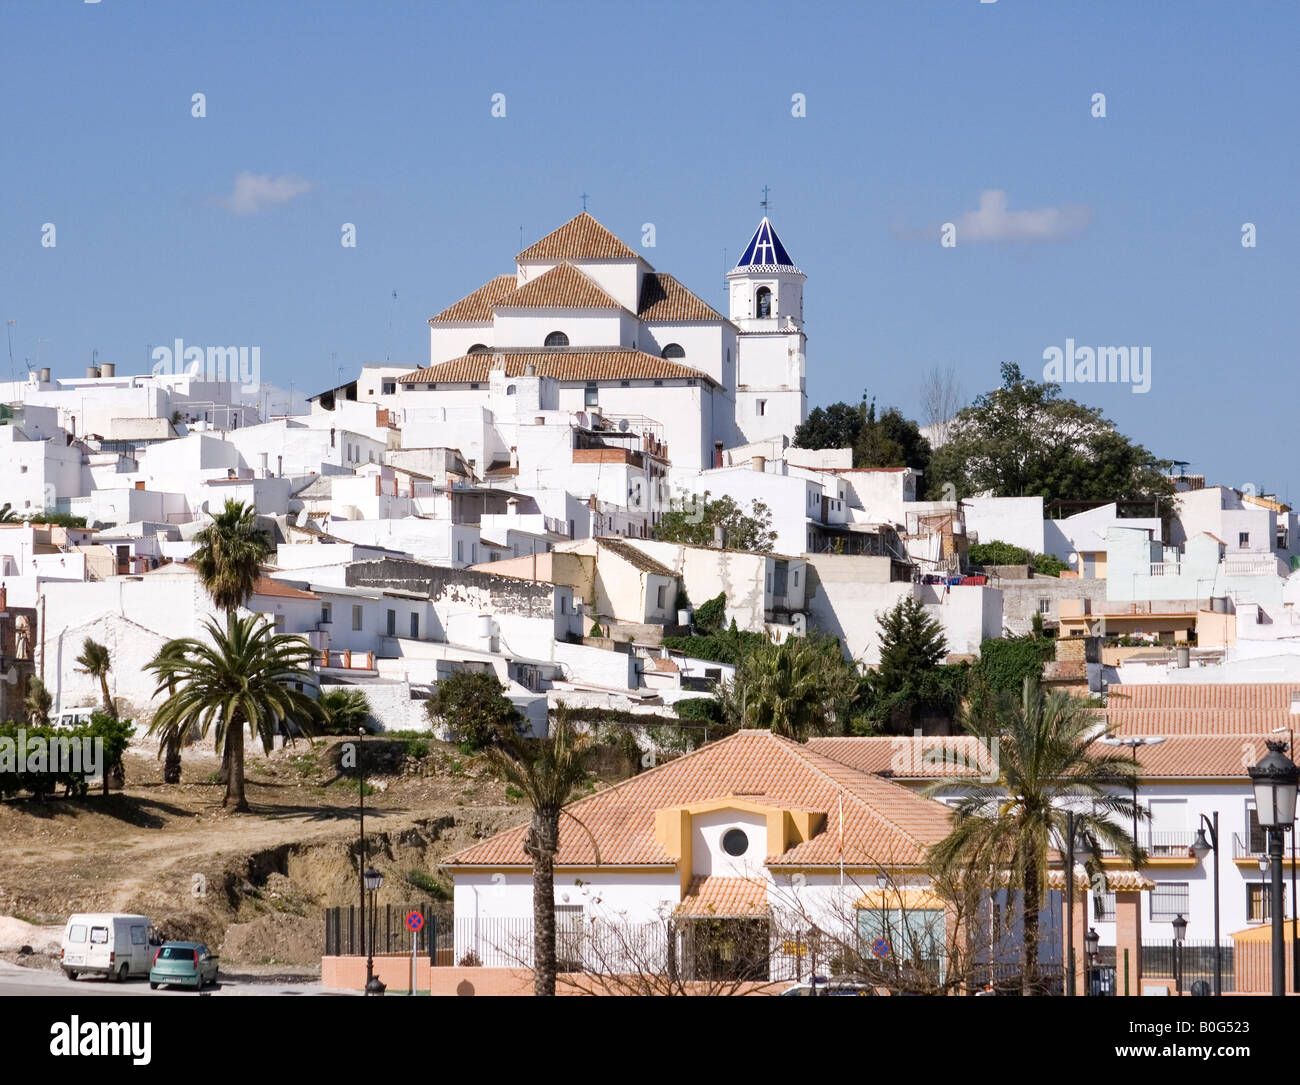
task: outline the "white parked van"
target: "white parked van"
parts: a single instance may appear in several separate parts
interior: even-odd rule
[[[118,982],[134,976],[148,976],[153,955],[160,942],[148,918],[141,915],[97,913],[73,915],[68,921],[62,938],[61,967],[71,980],[82,974],[100,974]]]

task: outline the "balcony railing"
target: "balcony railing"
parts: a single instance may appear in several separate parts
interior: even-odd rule
[[[1221,564],[1224,575],[1248,576],[1276,574],[1278,570],[1278,559],[1271,553],[1230,554],[1224,557]]]
[[[1181,562],[1157,562],[1155,563],[1150,563],[1150,575],[1154,577],[1171,576],[1181,576]]]
[[[1188,857],[1196,832],[1189,830],[1144,832],[1139,827],[1139,844],[1147,853],[1150,858]],[[1103,857],[1114,857],[1119,854],[1118,849],[1104,844],[1101,850]]]
[[[1261,858],[1266,856],[1267,836],[1263,831],[1257,834],[1233,834],[1233,859],[1254,858]]]
[[[322,649],[319,654],[318,665],[322,668],[353,670],[374,670],[374,651],[354,652],[350,650],[334,650]]]

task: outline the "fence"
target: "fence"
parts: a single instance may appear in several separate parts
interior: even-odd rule
[[[1212,940],[1199,941],[1184,941],[1180,946],[1172,942],[1144,943],[1142,947],[1142,965],[1143,975],[1150,978],[1178,978],[1181,972],[1181,989],[1186,993],[1213,993],[1215,962],[1214,944]],[[1223,992],[1234,991],[1234,946],[1229,943],[1219,946]]]
[[[361,955],[368,950],[373,954],[409,953],[411,933],[406,924],[406,916],[413,911],[421,914],[424,923],[417,935],[417,954],[428,954],[432,938],[434,946],[446,940],[436,916],[428,903],[415,904],[386,904],[366,909],[367,937],[362,938],[359,906],[331,907],[325,910],[325,956]]]

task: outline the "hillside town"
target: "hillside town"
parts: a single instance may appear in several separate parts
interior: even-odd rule
[[[201,747],[217,751],[229,807],[245,811],[244,766],[305,736],[419,736],[488,758],[534,812],[439,859],[451,906],[415,956],[380,955],[327,916],[322,983],[341,989],[555,993],[557,985],[603,993],[1015,993],[1103,995],[1259,993],[1297,985],[1293,846],[1282,901],[1280,839],[1295,813],[1293,738],[1300,688],[1300,523],[1279,496],[1196,476],[1130,442],[1099,414],[1007,362],[999,385],[970,403],[936,370],[933,416],[917,422],[867,400],[808,407],[804,291],[817,285],[765,214],[728,273],[725,314],[584,211],[497,264],[502,271],[428,317],[428,362],[366,361],[312,392],[304,413],[271,414],[246,394],[259,358],[237,348],[161,347],[151,372],[43,367],[0,388],[0,718],[50,733],[133,723],[90,785],[119,789],[128,746],[179,765]],[[591,789],[574,751],[603,743],[631,751],[628,771]],[[1290,817],[1260,804],[1265,768],[1289,780]],[[1040,822],[1030,847],[995,813],[1019,802]],[[0,794],[58,801],[20,769]],[[1075,461],[1096,450],[1126,467],[1105,473]],[[354,886],[370,880],[363,835]],[[1052,733],[1031,749],[1024,721]],[[553,893],[544,932],[536,893]],[[1269,940],[1284,915],[1285,956]],[[211,694],[223,666],[236,684]]]

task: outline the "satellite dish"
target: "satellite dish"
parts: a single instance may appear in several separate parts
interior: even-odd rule
[[[623,418],[619,420],[618,427],[618,431],[625,433],[629,430],[630,426],[629,419]]]
[[[308,510],[305,506],[299,513],[295,521],[295,525],[300,528],[305,527],[309,517]]]
[[[1077,552],[1071,552],[1068,556],[1068,563],[1072,566],[1077,565],[1079,561],[1079,556]]]
[[[7,672],[6,671],[3,677],[6,684],[11,685],[17,684],[18,676],[18,672],[16,666],[11,665]]]

